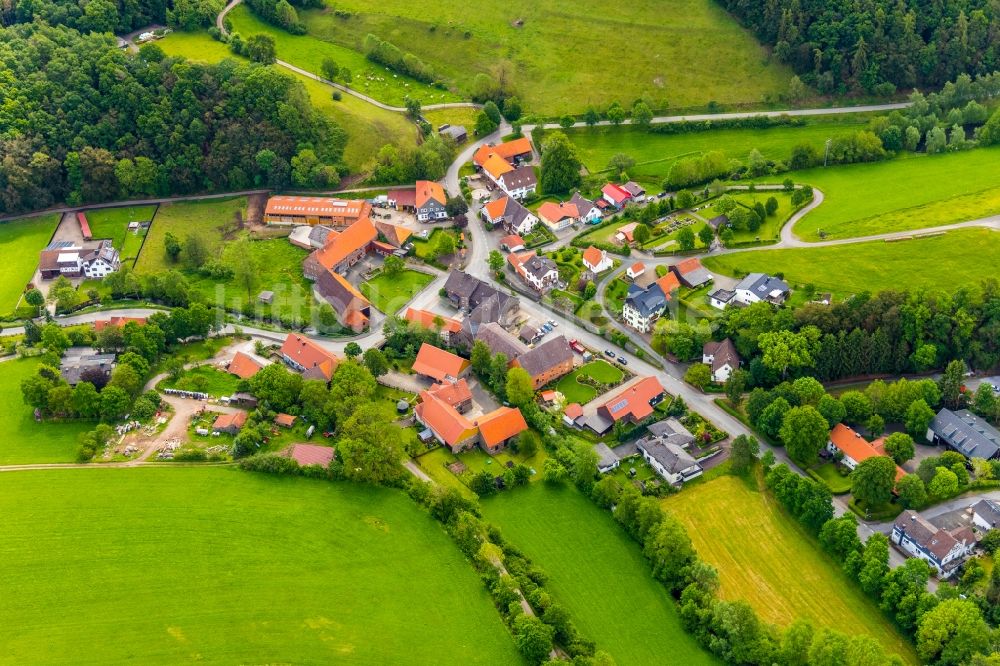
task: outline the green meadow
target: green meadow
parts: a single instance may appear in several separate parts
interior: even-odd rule
[[[59,222],[61,216],[57,213],[23,218],[0,223],[0,248],[3,252],[5,259],[0,267],[0,314],[13,312],[26,286],[30,282],[38,266],[39,252],[47,245]]]

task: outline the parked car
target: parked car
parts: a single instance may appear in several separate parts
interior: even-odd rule
[[[625,357],[619,356],[616,360],[619,364],[624,365],[622,366],[627,365],[627,360]]]
[[[609,349],[607,349],[603,351],[604,355],[610,358],[615,358],[615,352]]]
[[[580,354],[585,354],[585,349],[575,338],[569,341],[570,348],[576,352]]]

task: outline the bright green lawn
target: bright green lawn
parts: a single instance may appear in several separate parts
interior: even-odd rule
[[[185,371],[177,381],[167,378],[163,380],[158,384],[157,388],[180,388],[184,390],[203,392],[215,397],[229,396],[236,392],[239,378],[211,365],[203,365]]]
[[[493,74],[498,66],[506,67],[510,83],[527,111],[546,114],[582,113],[590,103],[603,107],[615,99],[628,106],[639,97],[647,98],[656,108],[704,105],[712,99],[721,103],[760,103],[764,95],[783,93],[793,72],[769,58],[762,46],[730,16],[712,0],[678,0],[666,11],[657,0],[642,0],[624,5],[600,1],[576,4],[553,0],[503,2],[488,0],[471,5],[460,0],[385,0],[377,4],[361,0],[339,0],[329,5],[354,13],[349,19],[339,18],[327,9],[299,12],[311,35],[360,52],[366,35],[372,33],[417,56],[435,69],[438,75],[468,98],[477,73]],[[628,53],[627,66],[609,66],[620,61]]]
[[[383,110],[349,95],[343,95],[339,102],[332,99],[333,89],[319,82],[286,69],[280,69],[283,73],[293,76],[303,84],[315,108],[333,120],[344,129],[348,136],[348,141],[344,151],[344,163],[354,172],[360,172],[382,146],[389,143],[399,146],[413,146],[416,139],[416,128],[401,114]],[[180,55],[193,60],[217,62],[228,57],[237,58],[225,45],[212,39],[204,32],[191,33],[175,32],[157,43],[170,55]],[[243,9],[239,7],[231,15]]]
[[[1000,261],[1000,237],[993,231],[981,229],[961,229],[926,238],[892,242],[874,241],[825,247],[746,251],[703,258],[703,262],[709,270],[735,276],[737,271],[782,273],[793,287],[811,284],[821,291],[828,291],[839,297],[862,292],[892,289],[925,289],[951,291],[961,286],[975,285],[982,279],[996,275],[994,268]]]
[[[845,476],[840,474],[835,463],[831,462],[827,462],[812,469],[811,472],[816,474],[820,481],[827,485],[834,494],[844,494],[851,491],[852,484],[849,476]]]
[[[794,146],[800,143],[809,143],[821,150],[826,139],[863,128],[870,116],[866,114],[846,114],[839,116],[811,117],[804,126],[785,126],[766,129],[725,129],[679,134],[656,134],[632,126],[576,128],[567,131],[567,135],[577,147],[581,158],[587,168],[592,172],[605,170],[614,154],[623,153],[632,157],[637,163],[628,173],[631,178],[659,184],[665,179],[673,163],[683,157],[696,156],[708,151],[721,150],[730,158],[745,162],[751,150],[757,148],[766,158],[777,161],[787,161]]]
[[[95,423],[87,421],[54,422],[48,421],[39,423],[34,420],[32,408],[23,403],[20,385],[23,380],[35,374],[40,363],[37,359],[17,359],[0,362],[0,395],[5,396],[0,402],[0,432],[4,433],[0,447],[0,464],[74,462],[79,434],[94,429]]]
[[[806,240],[817,241],[821,230],[830,238],[856,237],[935,226],[976,219],[1000,213],[1000,146],[932,156],[921,155],[877,163],[815,169],[797,172],[793,176],[796,182],[811,184],[823,192],[825,199],[820,206],[803,217],[794,227],[795,234]]]
[[[51,664],[110,663],[174,664],[188,662],[225,663],[413,663],[417,664],[520,663],[520,656],[475,572],[439,526],[401,492],[348,484],[241,472],[232,468],[97,469],[20,472],[5,476],[0,512],[4,517],[4,556],[0,561],[5,594],[0,595],[0,620],[5,628],[0,643],[6,662]]]
[[[245,214],[247,201],[245,197],[186,202],[178,202],[161,205],[147,235],[147,239],[136,266],[138,272],[153,273],[176,268],[183,264],[172,264],[166,255],[164,241],[168,232],[178,238],[182,245],[189,235],[195,234],[203,238],[213,255],[221,249],[223,244],[220,228],[232,228],[234,215],[238,212]]]
[[[128,234],[127,228],[129,223],[133,221],[140,222],[147,222],[152,220],[157,206],[142,206],[138,207],[109,208],[85,211],[85,213],[94,239],[111,239],[117,249],[122,247]]]
[[[762,240],[775,240],[779,238],[781,229],[791,216],[794,211],[791,204],[791,193],[780,191],[769,191],[763,190],[755,192],[730,191],[726,194],[738,202],[751,207],[758,202],[764,204],[771,196],[777,200],[779,205],[777,210],[773,216],[768,216],[760,228],[755,232],[748,230],[734,230],[734,241],[739,242],[753,241],[758,238]],[[715,209],[714,205],[710,208],[699,211],[700,216],[709,219],[722,214]]]
[[[17,304],[20,297],[38,267],[39,253],[49,242],[60,220],[60,214],[48,214],[0,223],[0,249],[3,253],[4,260],[0,266],[0,313],[12,312]]]
[[[684,523],[699,555],[720,572],[720,597],[733,600],[743,599],[752,604],[763,619],[783,626],[798,618],[808,618],[818,627],[827,627],[850,633],[865,631],[910,661],[916,661],[913,649],[880,610],[800,526],[787,516],[769,495],[751,488],[748,482],[734,476],[721,476],[708,482],[696,484],[663,501],[663,506]]]
[[[663,587],[655,581],[640,549],[614,521],[609,514],[601,510],[574,489],[538,483],[525,488],[503,493],[482,503],[486,518],[500,526],[505,537],[522,550],[550,576],[546,586],[556,601],[566,607],[583,636],[596,642],[598,649],[608,650],[618,665],[665,663],[690,665],[716,663],[681,627],[675,605]]]
[[[239,6],[227,15],[232,20],[233,31],[245,38],[253,34],[261,33],[268,34],[275,39],[278,58],[318,75],[322,75],[322,63],[326,57],[332,58],[340,67],[349,69],[352,76],[348,86],[383,103],[399,107],[405,106],[405,97],[417,99],[423,104],[463,101],[460,96],[396,73],[368,60],[361,52],[325,40],[322,31],[310,29],[306,35],[293,35],[259,19],[246,6]],[[315,12],[301,12],[300,17],[309,17],[308,26],[322,28],[323,22],[333,18],[332,14],[324,16]],[[407,50],[411,45],[396,43],[401,49]],[[359,36],[363,41],[366,33]],[[312,18],[320,18],[318,23]]]
[[[415,235],[411,237],[414,247],[414,253],[420,259],[425,261],[429,260],[434,253],[436,249],[439,237],[444,234],[451,235],[457,246],[459,236],[455,231],[438,227],[433,229],[426,240]]]
[[[389,314],[394,313],[401,308],[430,283],[434,280],[434,276],[418,271],[406,269],[402,273],[392,276],[382,273],[360,285],[360,290],[372,303],[375,307],[384,313]]]

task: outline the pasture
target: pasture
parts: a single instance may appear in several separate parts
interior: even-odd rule
[[[689,665],[718,663],[682,629],[675,605],[668,594],[655,579],[639,548],[613,519],[573,488],[537,483],[501,494],[482,503],[486,519],[501,526],[504,537],[525,553],[548,574],[547,588],[555,600],[566,608],[583,636],[595,641],[598,649],[607,650],[620,666],[669,662]]]
[[[157,213],[155,222],[150,229],[142,252],[136,264],[136,272],[155,273],[182,266],[171,263],[165,252],[165,238],[167,233],[171,233],[183,244],[188,235],[197,235],[203,239],[212,257],[222,250],[223,242],[223,230],[234,228],[234,221],[239,213],[245,219],[247,201],[245,197],[162,204]]]
[[[404,269],[400,274],[388,276],[384,272],[360,284],[360,292],[377,308],[384,313],[389,314],[395,313],[434,280],[433,276],[419,271]]]
[[[88,421],[70,421],[66,422],[46,421],[40,423],[35,421],[32,408],[23,402],[20,385],[23,380],[35,374],[40,364],[39,359],[14,359],[0,363],[0,393],[5,399],[0,402],[0,430],[5,434],[0,445],[0,465],[16,464],[73,462],[75,459],[79,434],[94,429],[95,423]]]
[[[0,643],[7,660],[20,663],[175,663],[193,661],[213,663],[521,663],[520,655],[476,574],[438,524],[401,492],[343,483],[246,473],[230,468],[157,468],[99,469],[20,472],[5,477],[0,509],[5,517],[4,556],[0,566],[6,592],[0,599],[0,620],[6,628]]]
[[[916,661],[913,649],[878,608],[801,527],[785,514],[775,500],[740,478],[726,475],[687,487],[681,492],[662,501],[663,506],[685,525],[700,557],[717,568],[720,579],[720,597],[747,600],[764,620],[783,626],[800,617],[810,619],[817,628],[826,627],[850,633],[863,630],[909,661]]]
[[[705,106],[710,100],[723,104],[758,104],[785,92],[792,70],[770,59],[765,49],[718,5],[709,0],[679,0],[665,13],[661,2],[642,0],[624,6],[603,2],[574,5],[552,0],[509,2],[490,1],[477,3],[474,12],[461,0],[389,0],[376,4],[360,0],[337,1],[335,13],[326,8],[299,12],[311,38],[335,44],[361,56],[365,35],[372,33],[425,61],[451,89],[468,99],[478,73],[494,76],[501,67],[527,112],[554,115],[583,112],[589,104],[604,107],[616,100],[628,105],[638,98],[645,98],[656,108]],[[279,56],[303,66],[309,56],[286,53],[278,43]],[[621,54],[643,54],[624,61]],[[348,53],[340,56],[348,63]]]
[[[795,145],[802,143],[812,144],[821,151],[826,139],[862,129],[870,118],[869,114],[846,114],[837,116],[810,117],[803,126],[782,126],[765,129],[718,129],[677,134],[657,134],[633,126],[573,128],[565,133],[575,145],[584,164],[590,172],[604,171],[614,154],[623,153],[633,158],[637,164],[628,172],[631,178],[660,187],[674,162],[682,158],[697,156],[709,151],[722,150],[728,158],[746,162],[751,150],[758,149],[768,160],[787,161]]]
[[[133,261],[137,258],[144,239],[144,232],[130,232],[128,228],[129,222],[148,222],[152,220],[156,210],[156,206],[137,206],[131,207],[98,209],[85,211],[91,230],[94,239],[111,239],[115,248],[119,250],[120,256],[123,262]]]
[[[905,288],[952,291],[959,287],[976,285],[983,279],[994,275],[993,267],[1000,261],[1000,238],[995,231],[984,229],[960,229],[934,236],[893,242],[875,241],[823,247],[743,251],[703,258],[703,263],[709,270],[732,276],[757,271],[783,274],[793,289],[811,284],[821,291],[828,291],[839,297],[863,292]]]
[[[761,190],[755,192],[732,190],[726,193],[737,202],[751,208],[757,203],[764,204],[772,195],[778,203],[778,207],[774,215],[767,216],[760,228],[755,232],[748,229],[740,230],[734,230],[733,240],[738,243],[754,241],[759,237],[762,241],[777,240],[780,236],[781,229],[795,211],[791,203],[791,193],[783,191]],[[717,198],[709,208],[698,212],[703,218],[710,219],[722,213],[715,208]]]
[[[324,84],[286,69],[281,69],[283,73],[294,77],[302,83],[310,97],[313,107],[343,128],[349,137],[344,152],[344,162],[353,173],[361,172],[374,154],[387,142],[399,146],[414,146],[416,138],[416,128],[401,114],[383,110],[349,95],[343,95],[340,101],[332,99],[333,89]],[[187,33],[177,31],[156,43],[170,55],[179,55],[194,61],[218,62],[226,58],[240,58],[230,52],[226,45],[212,39],[205,32]]]
[[[1000,213],[1000,146],[931,156],[923,155],[905,157],[883,162],[814,169],[796,172],[792,176],[796,182],[810,184],[822,191],[825,197],[823,203],[796,223],[793,231],[803,240],[818,241],[822,230],[826,238],[850,238],[931,227],[981,218]]]
[[[60,220],[60,214],[48,214],[38,216],[22,218],[0,223],[0,248],[5,258],[0,267],[0,315],[12,313],[17,305],[21,295],[38,267],[39,253],[48,243]]]

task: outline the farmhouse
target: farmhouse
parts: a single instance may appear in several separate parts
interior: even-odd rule
[[[620,187],[628,193],[633,201],[640,202],[646,199],[646,191],[637,183],[633,181],[629,181]]]
[[[935,444],[942,443],[969,458],[982,458],[988,460],[1000,458],[1000,433],[985,420],[966,410],[953,411],[946,409],[941,409],[932,422],[925,437]]]
[[[447,351],[438,348],[426,343],[422,343],[412,367],[414,373],[428,377],[438,382],[455,382],[465,373],[469,366],[469,361]]]
[[[445,393],[449,388],[438,385],[420,393],[420,402],[414,407],[415,419],[430,430],[435,439],[455,453],[471,448],[478,442],[486,453],[494,454],[502,450],[510,439],[527,429],[527,425],[519,409],[503,407],[472,420],[463,415],[456,407],[449,403]]]
[[[578,403],[569,403],[564,409],[562,420],[568,426],[579,426],[582,420],[583,414],[584,414],[582,406]]]
[[[324,271],[332,271],[343,274],[352,266],[365,257],[372,244],[377,238],[378,234],[370,219],[364,218],[336,235],[330,235],[325,246],[311,254],[303,260],[303,272],[308,279],[317,280]]]
[[[331,305],[342,325],[356,332],[360,332],[368,327],[371,314],[371,305],[367,298],[351,284],[341,274],[328,269],[319,276],[316,285],[317,293]]]
[[[503,196],[483,206],[481,213],[484,219],[492,225],[502,225],[503,229],[510,234],[524,235],[530,232],[538,222],[538,218],[513,197],[507,196]]]
[[[625,206],[628,202],[632,200],[632,194],[621,186],[613,183],[608,183],[601,190],[603,199],[610,205],[616,209],[620,209]]]
[[[94,330],[99,333],[106,328],[123,328],[126,324],[133,323],[140,326],[146,324],[146,318],[142,317],[129,317],[113,316],[108,319],[98,320],[94,320]]]
[[[651,329],[653,324],[665,310],[667,299],[659,284],[654,282],[645,288],[633,283],[629,286],[622,312],[622,316],[625,323],[641,333],[648,333]]]
[[[498,309],[498,318],[492,319],[505,325],[509,324],[509,317],[519,308],[519,302],[516,297],[499,291],[491,285],[462,271],[453,271],[449,275],[444,287],[446,298],[457,308],[471,312],[490,301],[495,301]]]
[[[433,385],[429,390],[433,392],[438,399],[449,405],[461,414],[468,412],[472,408],[473,402],[473,398],[471,390],[466,379],[463,378],[453,383],[438,383]]]
[[[670,484],[679,485],[698,477],[703,471],[700,465],[692,456],[679,446],[667,442],[657,437],[643,438],[637,441],[636,445],[642,456],[653,468],[656,472]]]
[[[705,343],[703,347],[703,363],[709,365],[711,369],[712,381],[723,384],[728,379],[732,372],[738,368],[741,362],[735,346],[728,337],[720,341],[710,341]]]
[[[712,281],[712,274],[704,268],[698,258],[690,258],[673,265],[671,268],[682,284],[690,288],[697,288]]]
[[[483,342],[490,350],[492,354],[504,354],[508,360],[512,362],[528,351],[528,347],[494,321],[479,326],[474,339]]]
[[[971,507],[973,514],[973,524],[979,529],[985,532],[994,529],[1000,528],[1000,504],[992,500],[984,499],[978,502]]]
[[[119,252],[113,246],[109,239],[79,245],[66,241],[54,241],[40,253],[39,270],[42,279],[54,279],[59,277],[76,278],[101,279],[120,268]]]
[[[491,156],[497,156],[509,164],[514,165],[531,159],[533,151],[530,141],[523,137],[511,141],[493,145],[483,145],[474,153],[473,160],[476,167],[481,168]]]
[[[577,213],[577,218],[589,224],[594,224],[600,221],[603,217],[603,213],[599,207],[592,201],[582,196],[577,190],[570,199],[568,203],[576,207]]]
[[[535,390],[546,384],[559,378],[573,370],[574,360],[574,355],[565,336],[559,335],[524,353],[517,357],[513,364],[524,369],[532,378],[533,386]]]
[[[880,438],[870,443],[865,440],[861,435],[845,424],[839,423],[831,430],[827,446],[827,450],[832,454],[842,454],[842,464],[849,469],[853,470],[865,459],[880,456],[886,456],[884,445],[884,438]],[[905,475],[905,471],[897,465],[895,478],[897,482]]]
[[[585,250],[582,255],[582,262],[584,267],[592,273],[597,274],[609,269],[613,266],[613,261],[608,255],[607,251],[598,248],[592,245]]]
[[[82,348],[78,347],[68,349],[60,361],[60,376],[71,386],[75,386],[82,381],[92,381],[102,378],[105,383],[109,378],[115,366],[116,354],[100,354],[90,348]]]
[[[415,213],[418,220],[423,222],[443,219],[447,218],[446,205],[447,197],[442,185],[432,181],[417,181],[415,185]]]
[[[306,444],[295,444],[288,448],[285,453],[286,456],[294,460],[301,466],[314,465],[318,465],[322,467],[328,467],[336,455],[334,449],[330,447]]]
[[[243,352],[237,352],[234,357],[229,363],[227,367],[228,372],[242,379],[248,379],[254,375],[263,368],[263,365],[247,354]]]
[[[314,226],[321,225],[337,228],[350,227],[360,220],[369,218],[372,206],[365,200],[347,200],[335,198],[294,196],[272,196],[268,201],[264,214],[264,222],[269,225],[305,225]]]
[[[588,420],[588,425],[600,434],[607,431],[613,423],[620,421],[632,423],[639,423],[653,414],[654,407],[662,401],[666,394],[664,389],[656,377],[646,377],[632,384],[598,407],[595,419]],[[604,426],[600,431],[594,425]]]
[[[519,276],[530,286],[538,291],[543,291],[557,285],[559,280],[558,269],[554,261],[546,257],[540,256],[533,251],[518,253],[511,253],[506,257]]]
[[[510,440],[528,428],[520,409],[502,406],[497,409],[477,419],[477,425],[479,429],[481,446],[487,453],[495,454],[504,449]]]
[[[970,528],[965,526],[949,531],[937,528],[917,513],[908,509],[898,516],[894,523],[890,539],[908,556],[924,559],[936,570],[939,577],[946,579],[952,576],[972,551],[975,545],[975,537]]]
[[[282,360],[290,367],[303,375],[304,379],[322,379],[328,382],[332,377],[340,360],[337,357],[306,337],[297,334],[289,333],[280,350]]]
[[[221,414],[215,420],[212,427],[213,433],[224,433],[234,435],[238,434],[247,421],[247,412],[243,411],[237,411],[230,414]]]
[[[620,463],[620,459],[617,454],[603,442],[600,442],[595,445],[595,451],[598,455],[598,459],[597,466],[598,470],[602,475],[619,467]]]
[[[555,203],[550,201],[542,204],[538,209],[538,215],[542,222],[552,231],[558,231],[567,228],[578,221],[580,214],[575,204],[569,203]]]
[[[373,221],[373,222],[379,238],[394,248],[399,249],[403,248],[409,238],[413,233],[405,227],[378,220]]]
[[[405,314],[405,319],[422,327],[429,330],[437,331],[445,343],[449,342],[452,335],[458,333],[461,329],[461,323],[454,319],[442,316],[430,311],[412,308],[408,308]]]

